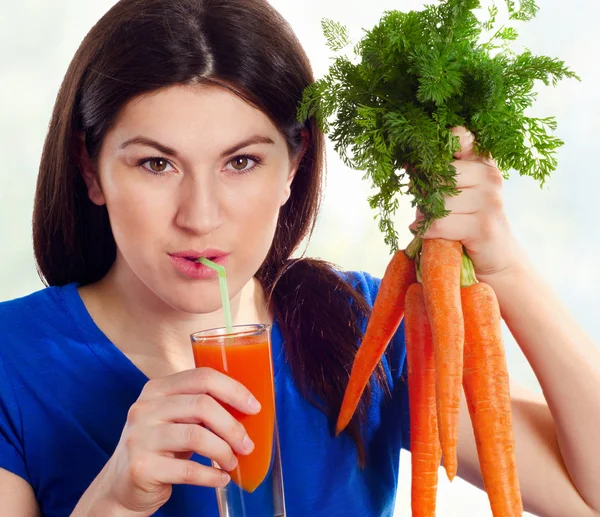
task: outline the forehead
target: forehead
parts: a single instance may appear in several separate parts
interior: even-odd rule
[[[133,132],[148,131],[157,132],[165,138],[179,140],[189,138],[196,142],[200,141],[217,143],[230,140],[256,133],[264,134],[271,137],[277,144],[285,145],[284,138],[266,114],[225,88],[209,85],[177,85],[137,97],[129,101],[121,111],[113,127],[113,136],[117,138],[128,138]]]

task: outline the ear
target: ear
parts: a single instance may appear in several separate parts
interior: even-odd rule
[[[301,130],[301,136],[303,142],[302,149],[296,158],[291,164],[290,171],[286,183],[284,191],[284,196],[281,205],[282,206],[286,204],[291,194],[291,186],[294,178],[296,174],[297,170],[308,147],[310,136],[308,129],[305,128]]]
[[[99,181],[98,174],[92,160],[90,158],[85,145],[85,134],[79,131],[76,135],[76,144],[78,160],[78,164],[83,178],[86,184],[89,198],[96,205],[101,206],[106,203]]]

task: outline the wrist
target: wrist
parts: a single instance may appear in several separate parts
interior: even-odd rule
[[[503,287],[508,287],[518,285],[525,285],[527,281],[532,280],[534,271],[527,259],[523,255],[520,259],[495,272],[487,274],[477,274],[477,280],[488,284],[497,291]]]
[[[490,251],[485,253],[484,260],[478,261],[475,269],[477,279],[493,286],[496,284],[509,283],[530,278],[533,271],[533,268],[529,261],[527,256],[516,237],[512,232],[508,231],[501,240],[501,245],[496,244],[489,247]],[[482,262],[483,266],[477,267]]]
[[[145,512],[135,511],[124,506],[114,497],[111,496],[111,491],[106,482],[107,471],[111,465],[110,460],[84,493],[70,517],[149,517],[155,512]]]
[[[92,500],[87,500],[85,493],[84,495],[74,510],[70,517],[104,517],[108,516],[113,517],[146,517],[152,514],[143,514],[134,512],[125,508],[121,505],[111,500],[95,498]]]

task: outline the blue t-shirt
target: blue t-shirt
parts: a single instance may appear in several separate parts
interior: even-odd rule
[[[126,421],[129,408],[136,401],[148,379],[97,327],[79,296],[76,283],[60,287],[49,287],[22,298],[0,303],[0,467],[19,475],[32,485],[44,517],[67,517],[114,451]],[[400,448],[409,448],[409,415],[403,326],[398,331],[383,362],[392,392],[391,398],[376,388],[373,397],[367,427],[368,466],[363,470],[358,467],[354,441],[345,433],[338,438],[332,437],[326,416],[305,400],[294,383],[285,356],[279,323],[275,321],[271,331],[279,428],[287,513],[289,517],[389,516],[393,514],[398,476]],[[173,487],[172,497],[155,515],[159,517],[218,517],[215,491],[211,488],[179,485]],[[365,273],[350,272],[347,278],[361,291],[372,307],[380,281]],[[195,455],[196,460],[208,465],[206,458]]]

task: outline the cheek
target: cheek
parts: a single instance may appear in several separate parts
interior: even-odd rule
[[[273,188],[262,190],[254,196],[242,197],[243,201],[238,205],[240,209],[240,220],[246,229],[255,234],[260,233],[264,233],[268,234],[272,233],[271,229],[275,227],[280,209],[279,194],[278,190]]]
[[[236,208],[239,234],[241,247],[246,249],[246,254],[261,255],[261,262],[268,252],[275,232],[281,206],[281,198],[283,190],[283,184],[271,184],[263,184],[261,188],[251,190],[240,196]]]
[[[169,205],[165,199],[165,193],[142,182],[135,182],[127,179],[125,175],[119,175],[119,171],[115,171],[106,182],[104,189],[107,207],[114,236],[119,248],[128,247],[139,247],[140,243],[150,238],[160,230],[161,221],[168,220],[166,212]],[[116,181],[117,177],[121,181]]]

